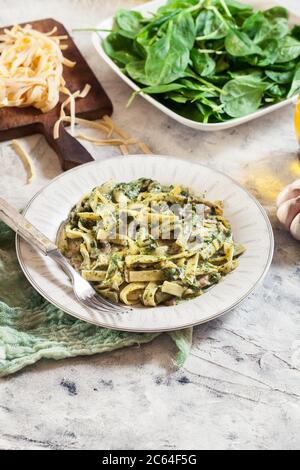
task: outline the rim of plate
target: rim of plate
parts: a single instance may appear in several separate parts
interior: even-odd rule
[[[266,263],[260,276],[250,289],[240,298],[229,306],[223,309],[203,320],[195,321],[177,326],[173,328],[140,328],[138,329],[130,327],[115,327],[104,322],[88,320],[79,314],[75,314],[71,309],[65,307],[55,300],[36,283],[29,272],[26,265],[23,260],[20,247],[22,239],[17,233],[16,235],[15,242],[18,261],[25,276],[30,283],[37,291],[41,295],[50,303],[64,312],[74,317],[91,324],[108,329],[142,333],[153,333],[160,332],[175,331],[207,323],[220,317],[231,311],[241,304],[256,288],[260,284],[262,283],[270,268],[273,259],[275,243],[272,226],[268,216],[265,210],[258,200],[245,188],[238,182],[224,172],[211,167],[205,164],[194,162],[188,162],[189,165],[200,167],[204,167],[230,180],[233,184],[241,189],[256,205],[264,219],[268,230],[269,240],[269,251]],[[33,202],[49,187],[60,179],[65,177],[65,175],[81,171],[82,168],[95,165],[100,165],[108,159],[101,161],[95,161],[84,164],[69,170],[65,173],[60,174],[40,189],[30,200],[24,209],[23,214],[25,216]],[[155,158],[163,160],[168,158],[182,163],[183,159],[176,157],[164,155],[153,154],[148,158]],[[141,154],[127,155],[126,159],[136,157],[145,159],[145,155]],[[125,157],[113,157],[114,161],[123,160]]]

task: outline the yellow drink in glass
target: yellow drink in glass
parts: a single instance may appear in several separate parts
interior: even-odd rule
[[[299,94],[298,101],[296,106],[295,119],[295,125],[296,133],[298,140],[300,146],[300,96]],[[299,156],[300,158],[300,153]]]

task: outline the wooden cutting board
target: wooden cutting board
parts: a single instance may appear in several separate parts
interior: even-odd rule
[[[13,139],[37,133],[43,134],[49,144],[56,152],[61,162],[64,171],[79,165],[94,160],[91,156],[81,144],[65,130],[63,123],[60,127],[60,138],[54,141],[53,134],[53,127],[60,115],[60,110],[62,102],[67,98],[66,95],[61,95],[59,104],[51,111],[45,114],[32,107],[28,108],[4,108],[0,109],[0,141]],[[29,22],[33,28],[42,32],[50,32],[56,25],[57,29],[57,35],[67,35],[68,39],[62,43],[67,44],[68,48],[63,52],[65,56],[72,61],[76,61],[76,66],[73,68],[64,67],[64,77],[67,87],[72,93],[78,90],[82,90],[87,83],[93,87],[85,99],[76,99],[76,113],[77,117],[83,118],[91,120],[99,119],[105,115],[111,115],[113,110],[112,104],[105,92],[63,25],[53,19],[38,20],[40,21]],[[0,33],[2,33],[4,28],[1,28]]]

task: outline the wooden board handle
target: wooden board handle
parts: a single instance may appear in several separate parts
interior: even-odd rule
[[[44,125],[43,129],[43,133],[46,139],[49,144],[57,154],[60,160],[61,164],[63,170],[66,171],[80,165],[90,162],[94,161],[93,157],[90,154],[85,148],[85,147],[80,144],[77,139],[70,135],[66,130],[63,124],[61,123],[59,131],[59,138],[54,140],[53,133],[53,126],[49,126]]]

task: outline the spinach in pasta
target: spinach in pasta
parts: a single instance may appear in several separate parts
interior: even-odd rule
[[[148,307],[154,307],[160,304],[168,305],[199,296],[238,266],[237,258],[243,253],[244,248],[234,243],[230,225],[223,215],[222,201],[209,201],[203,196],[197,196],[188,189],[178,185],[166,186],[146,178],[142,178],[128,183],[117,183],[110,181],[94,189],[91,194],[84,196],[71,212],[59,242],[59,248],[86,280],[92,283],[99,294],[116,302],[132,305],[140,303]]]

